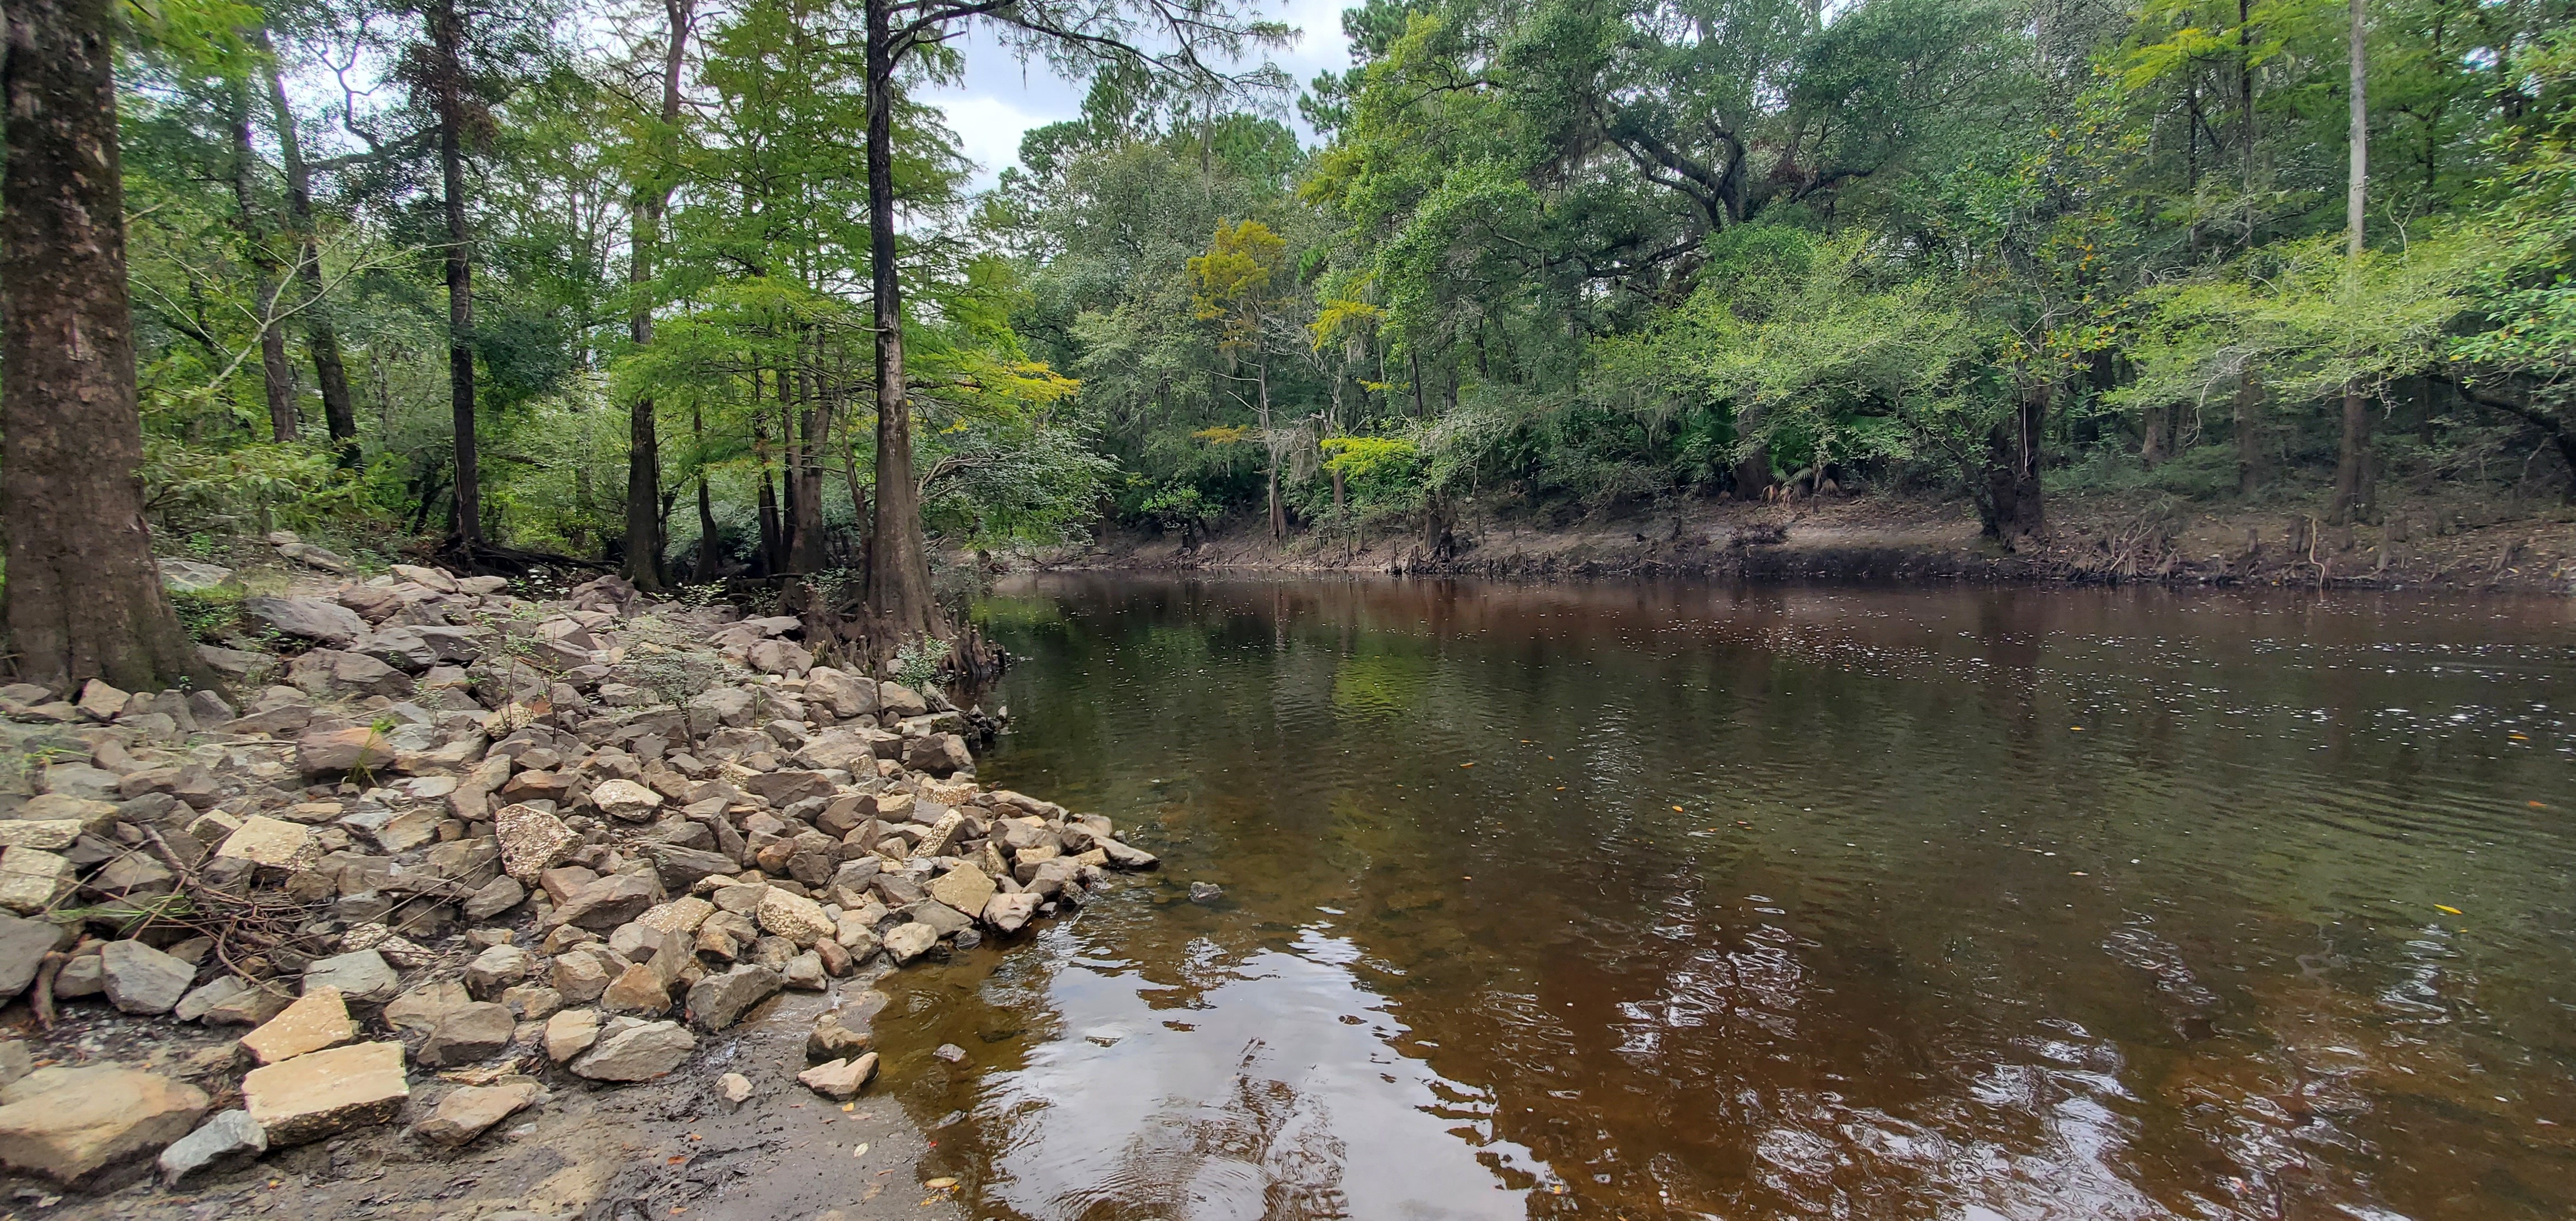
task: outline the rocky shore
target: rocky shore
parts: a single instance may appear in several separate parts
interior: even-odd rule
[[[247,648],[205,647],[243,705],[216,692],[0,689],[0,1022],[28,1036],[0,1043],[0,1165],[24,1177],[19,1204],[112,1203],[115,1211],[268,1212],[283,1182],[344,1178],[355,1142],[404,1142],[420,1160],[468,1155],[634,1083],[688,1081],[685,1111],[736,1110],[793,1079],[818,1104],[853,1108],[879,1073],[869,1023],[885,1000],[865,985],[884,973],[1024,932],[1156,859],[1120,841],[1108,819],[976,784],[970,733],[991,722],[936,692],[815,664],[794,619],[652,601],[608,577],[542,603],[511,597],[502,581],[399,565],[386,577],[241,602]],[[736,1023],[791,1013],[804,1038],[735,1043]],[[174,587],[221,584],[221,571],[172,562]]]

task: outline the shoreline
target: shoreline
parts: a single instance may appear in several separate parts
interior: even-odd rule
[[[1177,537],[1110,528],[1089,546],[1033,556],[1037,570],[1221,571],[1452,576],[1518,580],[1601,577],[2045,585],[2151,584],[2179,588],[2287,588],[2576,594],[2576,527],[2567,506],[2512,516],[2481,506],[2422,502],[2394,508],[2384,522],[2339,532],[2289,508],[2181,515],[2142,510],[2116,497],[2053,502],[2052,536],[2036,550],[2005,554],[1983,537],[1967,504],[1858,497],[1780,505],[1688,500],[1628,515],[1546,525],[1488,512],[1464,515],[1452,527],[1449,555],[1425,547],[1418,527],[1364,529],[1345,536],[1306,531],[1273,543],[1254,523],[1213,533],[1185,551]]]

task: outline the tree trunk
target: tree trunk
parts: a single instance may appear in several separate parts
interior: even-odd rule
[[[465,32],[452,0],[429,0],[425,20],[434,55],[430,80],[439,124],[439,151],[443,180],[443,208],[446,225],[445,277],[449,298],[449,362],[455,474],[453,482],[455,541],[468,549],[483,544],[476,431],[476,405],[470,240],[465,204],[461,46]]]
[[[718,552],[719,543],[718,530],[711,507],[711,496],[704,468],[703,422],[701,409],[693,401],[692,410],[692,441],[698,455],[700,465],[697,478],[696,498],[699,529],[698,549],[692,579],[701,584],[715,580],[720,572]]]
[[[802,440],[795,475],[795,524],[789,560],[795,572],[812,574],[829,568],[828,537],[822,511],[823,489],[823,469],[821,456],[829,430],[829,420],[821,396],[818,380],[809,369],[798,373],[801,405],[797,421]]]
[[[2142,436],[2140,454],[2142,462],[2149,467],[2156,466],[2171,456],[2173,424],[2171,408],[2160,405],[2145,410],[2142,416]]]
[[[2013,412],[1997,425],[1990,439],[1987,472],[1988,532],[2008,551],[2018,551],[2045,538],[2046,529],[2040,476],[2041,441],[2051,387],[2046,380],[2034,379],[2021,386]]]
[[[2349,156],[2347,206],[2347,256],[2346,309],[2359,310],[2358,265],[2364,251],[2368,166],[2367,100],[2366,95],[2365,0],[2349,0]],[[2367,514],[2373,494],[2368,445],[2371,422],[2368,402],[2358,382],[2346,382],[2343,393],[2342,427],[2330,520],[2344,526]]]
[[[301,316],[323,403],[327,434],[340,452],[343,467],[356,467],[359,457],[353,400],[334,326],[326,304],[316,221],[312,205],[310,168],[303,158],[293,113],[265,30],[255,34],[257,48],[267,57],[266,79],[278,134],[286,184],[287,220],[297,245],[297,277],[309,299]]]
[[[657,591],[667,587],[665,531],[660,482],[661,473],[655,399],[644,393],[630,402],[629,462],[625,503],[624,576],[640,590]],[[651,344],[656,299],[651,289],[661,224],[671,189],[666,166],[652,164],[639,167],[630,210],[630,339],[638,349]],[[681,110],[679,87],[694,0],[665,0],[667,36],[654,154],[662,157]]]
[[[10,0],[5,13],[6,52],[0,75],[7,108],[5,173],[0,178],[0,418],[0,528],[5,528],[5,622],[19,678],[67,692],[92,677],[131,691],[157,690],[210,678],[173,612],[151,553],[138,470],[142,449],[124,236],[109,0]]]
[[[265,399],[274,441],[284,443],[297,440],[298,428],[293,376],[287,355],[283,326],[276,317],[283,286],[280,266],[259,215],[256,185],[257,154],[253,145],[248,81],[231,81],[229,122],[234,146],[231,187],[236,201],[239,227],[254,280],[254,297]]]
[[[2255,110],[2255,67],[2251,42],[2251,0],[2238,0],[2239,20],[2237,43],[2239,52],[2238,98],[2241,121],[2241,152],[2243,227],[2243,249],[2253,248],[2257,223],[2255,192],[2257,177],[2257,132]]]
[[[910,423],[901,334],[901,299],[897,260],[891,130],[895,66],[889,0],[866,0],[867,169],[877,405],[875,512],[869,562],[868,601],[880,637],[890,641],[947,633],[932,593],[911,451]]]
[[[2252,367],[2251,355],[2246,358],[2246,367],[2240,372],[2234,398],[2234,431],[2238,462],[2240,495],[2250,496],[2258,490],[2262,482],[2265,464],[2260,423],[2263,393],[2259,377]]]

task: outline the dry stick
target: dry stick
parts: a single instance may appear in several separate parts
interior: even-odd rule
[[[57,1020],[54,998],[54,988],[57,975],[70,956],[60,951],[48,951],[41,957],[34,985],[31,1006],[41,1027],[48,1032],[54,1030]]]

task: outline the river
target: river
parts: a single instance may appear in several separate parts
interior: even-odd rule
[[[1003,586],[977,614],[1021,660],[990,697],[1015,718],[982,778],[1111,816],[1165,864],[1038,933],[1039,952],[979,950],[889,979],[888,1082],[938,1142],[923,1173],[958,1177],[971,1217],[1054,1219],[1413,1218],[2561,1218],[2576,1214],[2576,603],[2134,590],[1556,585],[1051,575]]]

